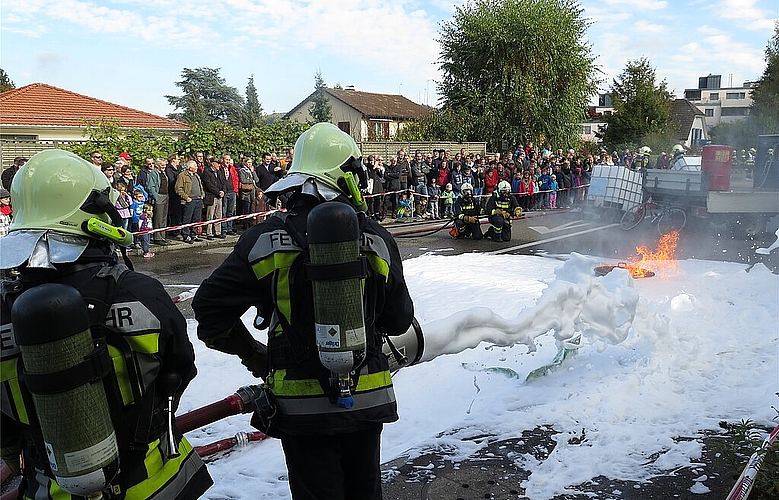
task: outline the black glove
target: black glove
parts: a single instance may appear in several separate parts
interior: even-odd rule
[[[249,350],[240,353],[241,363],[251,372],[254,377],[264,379],[268,372],[268,354],[267,347],[263,344],[257,341],[254,346]]]

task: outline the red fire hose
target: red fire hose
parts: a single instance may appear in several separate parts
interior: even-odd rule
[[[253,410],[250,403],[260,395],[260,386],[256,385],[240,387],[235,393],[222,400],[218,401],[176,417],[176,424],[183,434],[190,431],[230,416],[242,413],[247,413]]]
[[[222,451],[229,449],[237,445],[244,446],[250,442],[255,441],[260,441],[268,438],[267,435],[259,431],[254,431],[248,433],[240,432],[233,437],[220,440],[206,445],[195,447],[195,450],[199,456],[204,457]]]

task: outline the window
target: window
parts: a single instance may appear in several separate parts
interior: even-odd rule
[[[724,116],[749,116],[749,108],[745,107],[733,107],[731,108],[722,108],[721,115]]]
[[[718,92],[714,92],[709,94],[709,100],[714,101],[720,100],[719,99],[719,94]]]
[[[348,134],[350,134],[350,122],[338,122],[338,128],[342,131]]]
[[[0,140],[21,141],[38,141],[38,135],[11,134],[0,134]]]
[[[714,115],[714,109],[712,108],[706,108],[704,111],[706,117],[713,117]]]
[[[583,128],[583,134],[586,135],[590,135],[592,131],[591,126],[589,125],[585,125]]]
[[[743,92],[727,92],[726,95],[726,99],[745,99],[747,93]]]
[[[702,130],[700,129],[692,129],[692,135],[691,139],[693,144],[696,144],[701,140],[702,136]]]

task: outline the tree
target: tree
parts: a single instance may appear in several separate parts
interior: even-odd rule
[[[249,78],[246,90],[246,100],[243,112],[242,126],[245,128],[251,128],[259,125],[263,119],[263,111],[261,106],[256,88],[254,84],[253,73]]]
[[[655,70],[646,57],[637,60],[628,62],[625,68],[613,82],[610,93],[615,113],[605,118],[607,126],[601,137],[607,145],[614,146],[618,144],[640,144],[647,135],[664,135],[671,126],[672,96],[668,90],[666,80],[656,83]]]
[[[752,105],[749,117],[754,120],[759,133],[779,133],[779,20],[775,24],[774,33],[766,48],[766,67],[760,79],[756,82],[756,86],[752,92]]]
[[[316,123],[323,122],[330,122],[332,115],[332,108],[328,100],[325,91],[326,87],[320,70],[315,75],[315,93],[312,99],[312,103],[309,109],[309,112]]]
[[[437,85],[445,108],[452,108],[458,112],[464,109],[474,122],[473,135],[468,140],[485,140],[494,148],[503,138],[514,144],[532,140],[546,140],[562,146],[578,142],[579,121],[590,96],[597,86],[596,71],[590,45],[583,42],[588,22],[582,17],[583,11],[574,0],[474,0],[457,9],[452,19],[443,23],[439,40],[442,81]]]
[[[16,87],[13,81],[9,77],[5,70],[0,67],[0,92],[6,92],[4,91],[15,89]]]
[[[221,68],[211,68],[204,67],[194,69],[186,68],[182,69],[182,81],[176,82],[176,86],[182,89],[184,96],[165,96],[170,104],[183,112],[168,114],[169,118],[181,120],[191,125],[216,121],[221,121],[233,125],[240,125],[244,102],[237,89],[226,84],[225,80],[219,74]]]

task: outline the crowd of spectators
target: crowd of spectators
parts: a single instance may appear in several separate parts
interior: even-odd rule
[[[483,204],[501,181],[508,181],[523,210],[528,211],[544,209],[569,208],[583,203],[590,178],[592,166],[607,161],[602,156],[580,155],[573,150],[552,152],[547,146],[538,150],[530,142],[526,147],[518,149],[513,153],[479,155],[462,149],[454,154],[447,150],[416,151],[411,155],[403,148],[388,158],[378,155],[367,156],[364,161],[369,173],[369,180],[366,192],[370,216],[379,220],[389,216],[395,219],[411,216],[436,219],[453,217],[451,207],[459,196],[462,185],[467,183],[473,187],[473,194]]]
[[[90,159],[95,167],[100,169],[120,195],[116,207],[125,222],[125,228],[135,233],[141,232],[133,246],[141,249],[144,257],[153,257],[149,244],[166,246],[171,238],[191,244],[202,239],[221,239],[238,234],[261,220],[263,215],[237,220],[222,220],[238,215],[256,214],[267,211],[269,204],[264,192],[272,183],[284,176],[292,159],[293,151],[291,147],[283,159],[273,152],[263,154],[257,163],[250,155],[241,154],[235,161],[230,154],[216,156],[202,152],[182,158],[176,153],[164,158],[146,157],[136,176],[133,166],[133,158],[128,152],[122,152],[114,162],[105,162],[100,151],[91,152]],[[212,220],[219,222],[198,226],[186,226]]]
[[[125,227],[132,232],[152,231],[146,238],[138,237],[134,245],[147,257],[154,257],[149,245],[168,245],[173,238],[190,244],[201,239],[221,239],[238,234],[261,220],[264,215],[243,219],[222,221],[236,215],[261,214],[271,208],[280,208],[281,201],[268,199],[263,192],[275,181],[285,176],[295,151],[290,147],[283,158],[276,152],[264,153],[258,160],[242,153],[235,160],[230,153],[217,156],[203,152],[182,158],[176,153],[164,158],[146,157],[136,175],[132,156],[124,151],[113,161],[105,159],[100,151],[91,152],[89,159],[120,193],[116,207],[122,215]],[[376,219],[414,217],[437,219],[453,217],[451,206],[458,198],[462,184],[472,184],[474,197],[484,203],[500,181],[508,181],[523,210],[567,208],[583,203],[592,165],[601,163],[630,165],[631,156],[603,153],[596,157],[558,149],[554,153],[548,146],[537,149],[530,143],[512,153],[479,155],[462,149],[454,153],[444,150],[406,152],[405,147],[387,158],[372,154],[363,159],[368,171],[368,185],[365,191],[369,216]],[[13,175],[28,159],[18,156],[12,166],[3,171],[1,196],[8,192]],[[0,234],[10,223],[10,199],[0,196]],[[193,228],[179,226],[213,220],[220,221]]]

